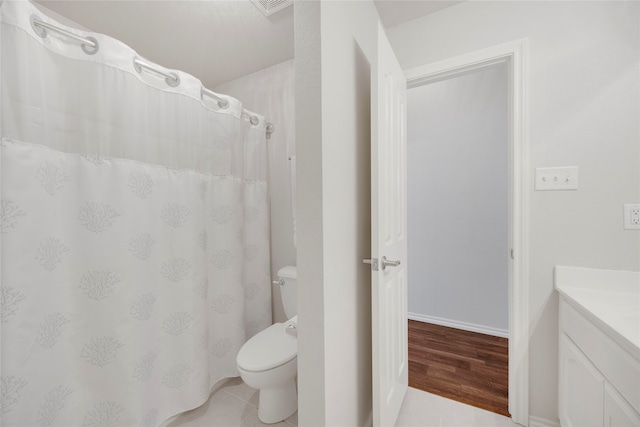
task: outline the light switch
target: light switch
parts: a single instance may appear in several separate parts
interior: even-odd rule
[[[542,168],[536,168],[535,175],[535,190],[540,191],[578,190],[578,166],[572,166],[570,167]]]

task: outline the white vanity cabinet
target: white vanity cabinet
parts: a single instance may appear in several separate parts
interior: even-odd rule
[[[605,383],[603,377],[586,357],[565,334],[561,332],[560,339],[559,417],[563,427],[603,427],[604,408],[603,404]]]
[[[612,385],[608,383],[602,375],[575,344],[570,340],[566,334],[560,334],[560,368],[561,374],[559,387],[560,399],[560,405],[559,409],[561,425],[568,427],[615,427],[640,426],[640,417]]]
[[[595,322],[576,308],[572,300],[561,294],[560,301],[559,362],[559,419],[562,427],[640,427],[640,361],[610,338]]]
[[[619,393],[611,386],[605,383],[604,408],[604,426],[609,427],[640,426],[640,416],[636,413]]]
[[[640,272],[592,269],[580,267],[555,266],[555,287],[560,296],[559,313],[559,390],[558,415],[562,427],[640,427]]]

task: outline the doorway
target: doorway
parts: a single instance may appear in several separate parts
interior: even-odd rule
[[[409,284],[408,288],[409,348],[409,385],[508,416],[508,255],[509,251],[508,166],[509,113],[508,90],[508,63],[501,62],[410,87],[407,94],[408,216]]]
[[[529,324],[528,301],[528,253],[527,249],[528,235],[528,191],[529,181],[526,173],[528,169],[527,148],[527,75],[526,64],[528,45],[527,39],[523,39],[407,70],[405,70],[409,88],[415,87],[444,80],[498,64],[507,64],[508,118],[507,169],[508,193],[507,214],[508,218],[507,243],[507,256],[508,342],[508,411],[515,422],[524,425],[528,424],[528,334]],[[485,173],[480,171],[473,179],[482,179]],[[453,170],[443,176],[445,178],[459,171]],[[416,262],[421,263],[425,261],[419,258]],[[457,324],[452,326],[469,326]]]

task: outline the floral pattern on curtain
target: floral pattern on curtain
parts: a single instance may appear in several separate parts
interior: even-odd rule
[[[156,88],[108,55],[86,59],[80,49],[54,37],[40,38],[30,33],[29,17],[39,11],[26,2],[5,2],[2,6],[2,111],[0,222],[1,274],[0,299],[2,335],[0,417],[3,426],[156,426],[172,416],[203,404],[217,380],[238,375],[234,357],[247,339],[271,323],[269,222],[264,119],[252,126],[244,119],[240,103],[232,99],[228,112],[211,108],[191,90],[197,86],[192,76],[180,75],[185,84],[181,90]],[[104,36],[96,35],[102,48],[121,47],[116,56],[134,55],[131,50]]]

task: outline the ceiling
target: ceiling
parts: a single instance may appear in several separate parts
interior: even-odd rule
[[[266,18],[249,0],[203,0],[199,1],[171,0],[156,1],[150,0],[36,0],[41,4],[53,11],[93,31],[109,35],[129,45],[143,57],[164,67],[183,70],[199,78],[207,88],[214,88],[218,85],[292,58],[294,54],[293,35],[293,8],[289,7]],[[384,26],[388,28],[453,5],[461,1],[431,1],[384,0],[375,2]]]
[[[435,12],[462,2],[459,0],[447,0],[443,1],[429,0],[378,0],[374,1],[384,27],[389,28],[418,18],[431,13]]]

